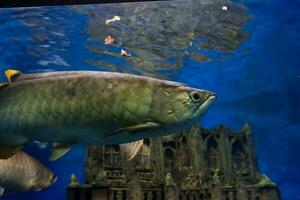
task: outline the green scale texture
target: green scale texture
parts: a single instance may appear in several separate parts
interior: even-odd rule
[[[195,90],[179,83],[144,77],[118,73],[102,72],[77,71],[75,72],[55,72],[31,74],[23,74],[6,87],[1,88],[0,95],[0,132],[2,139],[0,143],[8,141],[12,143],[19,140],[24,142],[27,140],[60,141],[66,139],[70,141],[79,142],[89,136],[92,138],[101,137],[105,134],[126,127],[142,124],[146,122],[153,122],[159,124],[160,127],[174,123],[179,124],[198,116],[193,116],[200,104],[203,104],[211,93],[204,91],[198,91],[202,99],[201,102],[193,103],[189,96],[189,92]]]

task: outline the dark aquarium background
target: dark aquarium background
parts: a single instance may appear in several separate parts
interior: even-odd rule
[[[95,70],[131,73],[178,81],[215,92],[219,98],[200,121],[202,127],[211,128],[222,124],[233,129],[240,129],[246,121],[252,126],[258,161],[262,173],[266,173],[279,187],[284,200],[300,199],[300,135],[300,65],[300,1],[271,0],[243,0],[239,1],[215,0],[175,0],[167,2],[159,2],[95,5],[0,9],[0,51],[1,81],[5,81],[4,73],[5,69],[16,69],[26,73],[62,70]],[[85,146],[76,146],[67,154],[56,162],[48,162],[51,151],[39,149],[31,143],[25,150],[46,164],[59,178],[53,186],[41,192],[32,192],[10,195],[0,198],[8,200],[66,199],[65,187],[69,183],[72,172],[84,183],[84,166]],[[104,40],[109,34],[117,40],[114,45],[105,45]],[[104,21],[115,16],[120,16],[121,20],[108,25]],[[131,56],[120,56],[121,49],[126,50]]]

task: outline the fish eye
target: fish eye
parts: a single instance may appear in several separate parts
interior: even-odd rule
[[[189,93],[190,98],[195,102],[197,103],[201,101],[201,97],[199,93],[195,91],[193,91]]]

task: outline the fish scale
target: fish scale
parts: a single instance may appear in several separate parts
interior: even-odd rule
[[[214,93],[189,87],[179,83],[146,77],[127,74],[108,72],[75,71],[71,72],[51,72],[31,74],[21,74],[17,72],[11,72],[18,75],[17,79],[8,77],[10,83],[4,87],[0,88],[0,137],[6,137],[6,141],[15,141],[8,146],[0,139],[0,157],[10,156],[27,142],[33,140],[44,142],[58,142],[66,144],[82,143],[87,145],[94,144],[115,144],[131,142],[150,137],[167,135],[182,130],[192,125],[211,103],[215,97]],[[191,98],[194,93],[198,93],[193,101]],[[170,115],[169,110],[174,110],[174,114]],[[187,104],[186,99],[190,99]]]
[[[20,152],[8,159],[4,159],[0,160],[0,187],[4,189],[4,193],[11,193],[25,191],[35,190],[39,190],[50,186],[55,182],[56,178],[52,172],[45,166],[35,159],[29,155],[23,152]]]

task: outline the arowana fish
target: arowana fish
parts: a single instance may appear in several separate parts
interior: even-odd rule
[[[21,149],[30,141],[35,140],[42,142],[55,142],[55,150],[50,159],[55,160],[68,151],[73,144],[83,144],[87,145],[98,144],[103,145],[129,143],[127,149],[131,155],[128,157],[133,157],[137,150],[130,150],[130,147],[140,148],[142,139],[176,133],[192,126],[207,109],[217,96],[210,92],[189,87],[180,83],[141,76],[121,73],[89,71],[72,71],[23,74],[15,70],[6,70],[6,75],[9,83],[3,83],[0,88],[0,158],[8,158]]]
[[[33,191],[39,191],[52,185],[56,181],[57,177],[45,166],[37,160],[31,156],[21,151],[7,159],[0,159],[0,195],[18,192]]]

